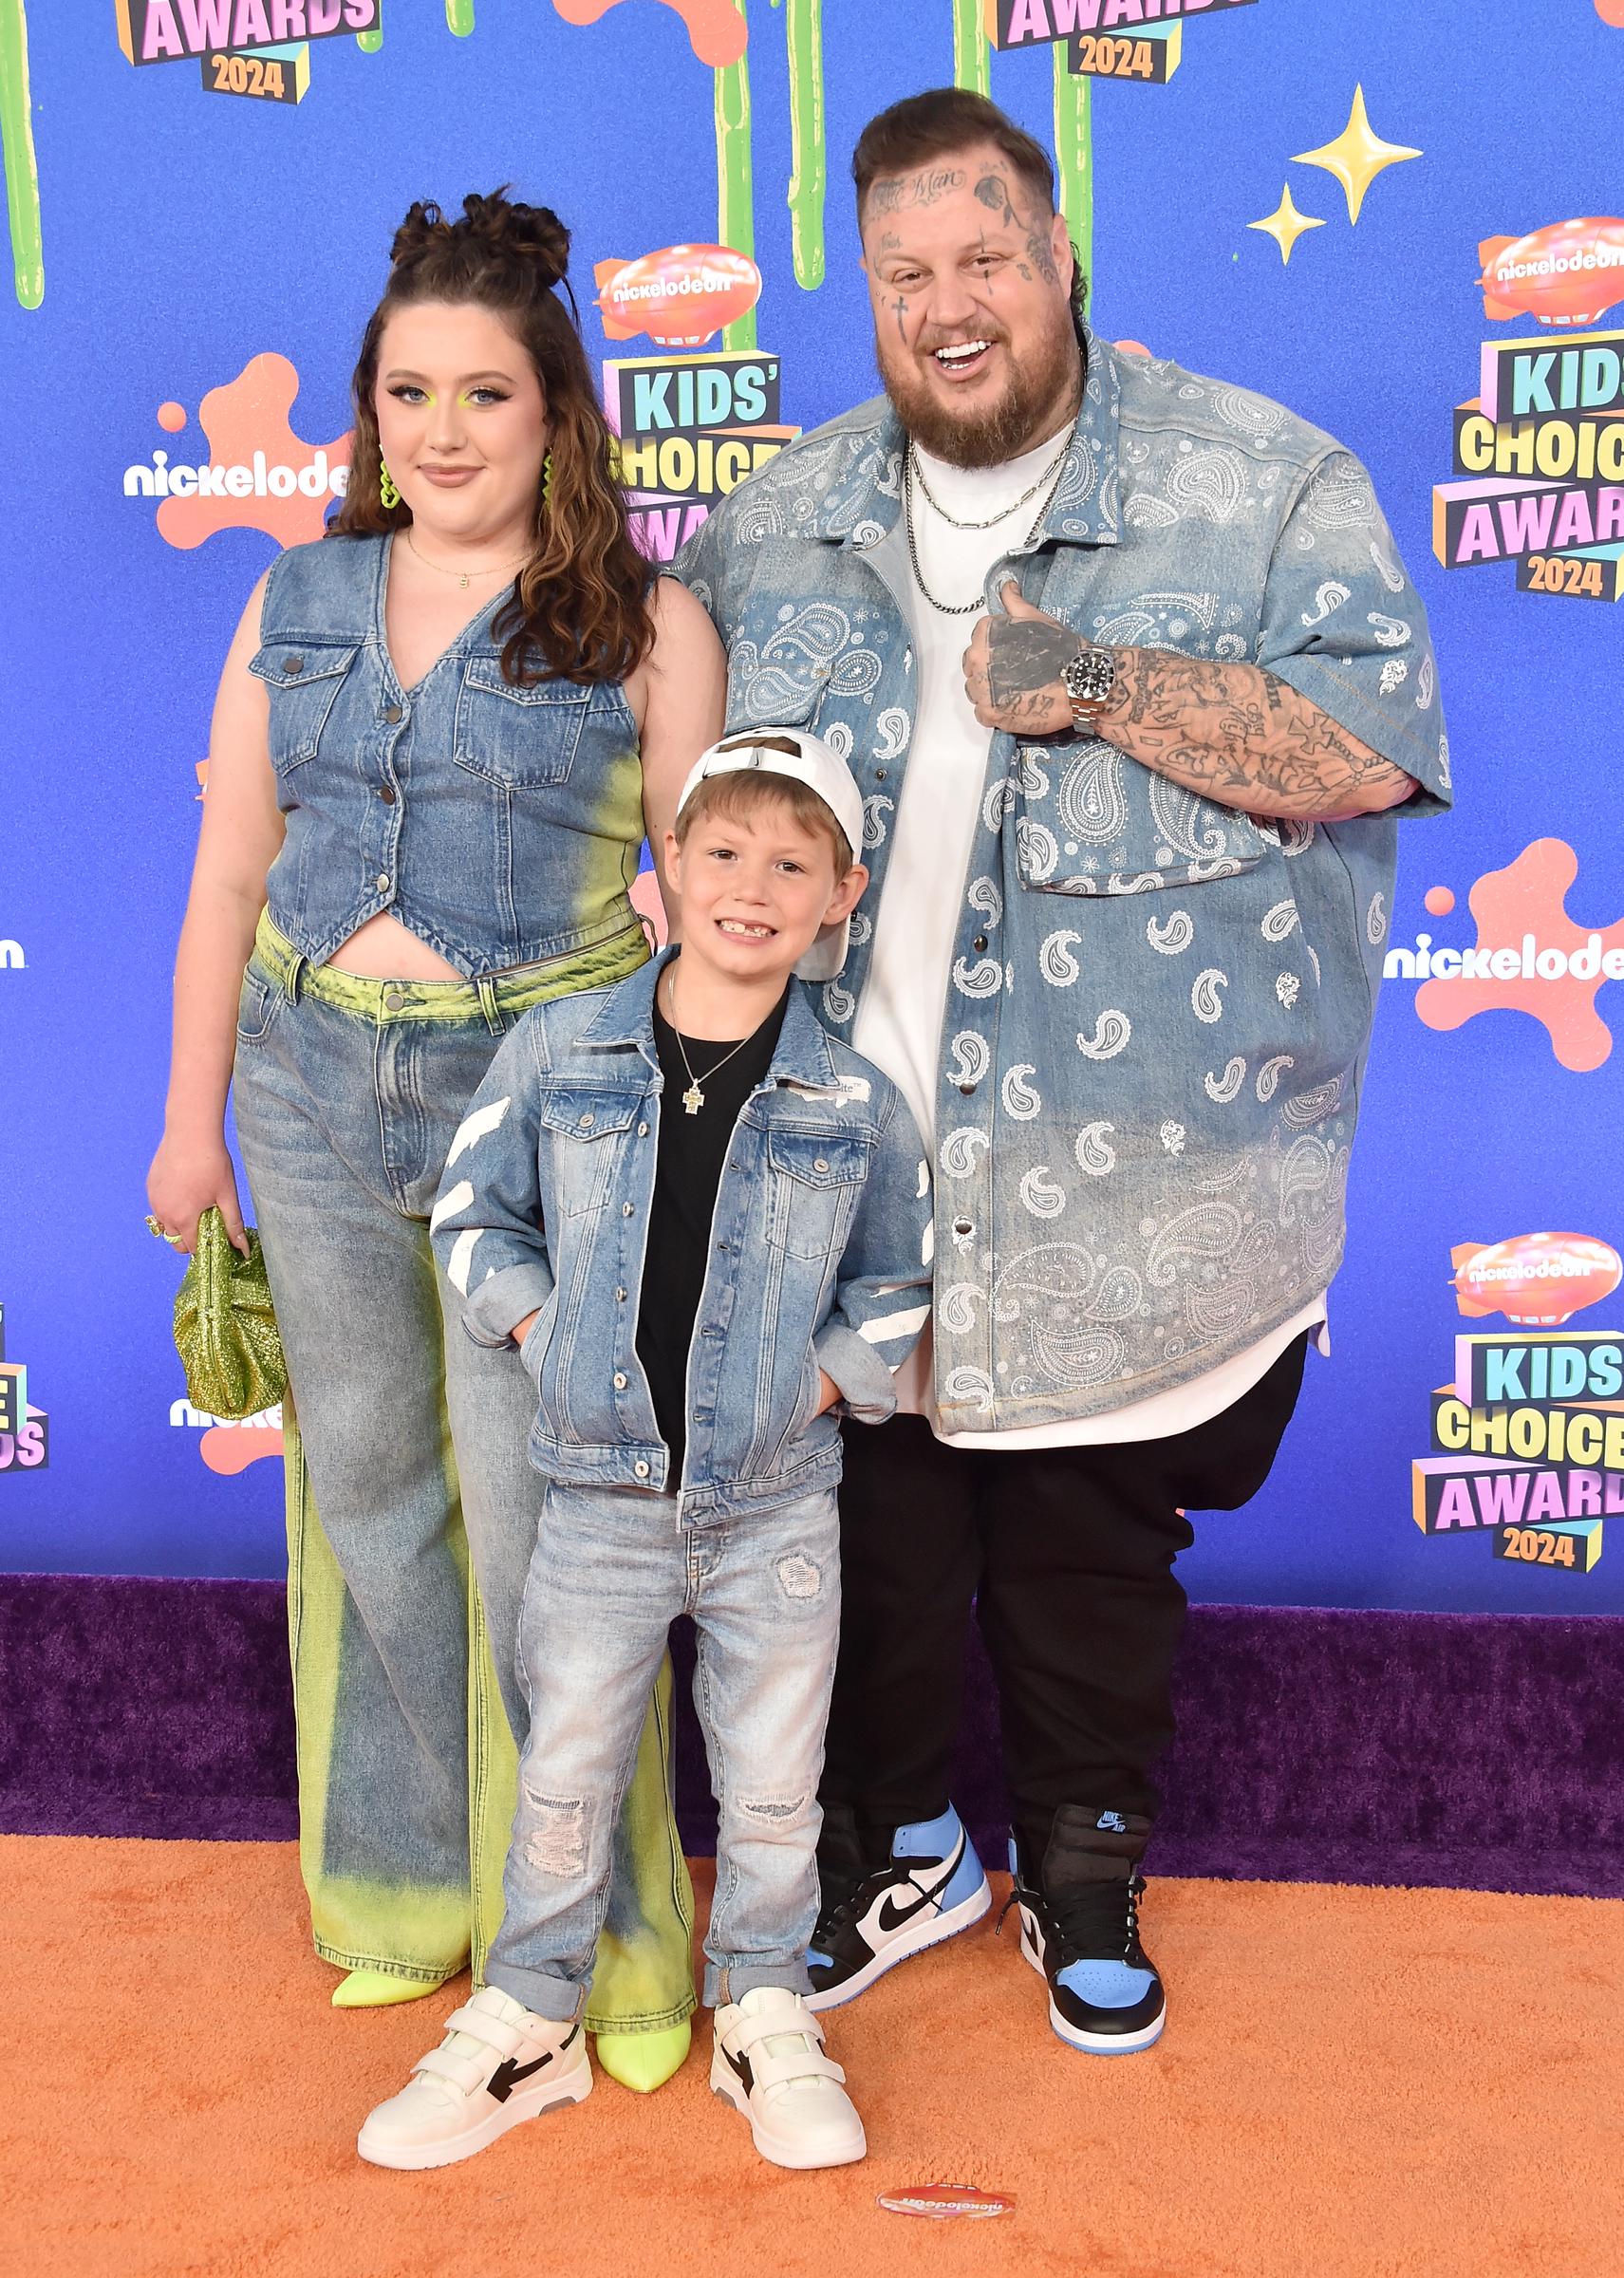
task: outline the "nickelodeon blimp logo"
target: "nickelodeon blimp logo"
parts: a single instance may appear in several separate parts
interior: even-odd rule
[[[1517,238],[1490,237],[1479,245],[1485,318],[1498,321],[1531,315],[1543,326],[1580,327],[1592,324],[1624,295],[1624,218],[1586,217],[1551,225]]]
[[[662,347],[698,347],[728,325],[743,317],[756,305],[762,287],[761,273],[751,259],[723,246],[688,244],[666,248],[631,261],[608,260],[595,264],[596,302],[607,338],[625,341],[643,333]]]
[[[1521,1326],[1556,1327],[1612,1294],[1624,1277],[1624,1261],[1611,1245],[1593,1237],[1564,1232],[1537,1232],[1489,1244],[1465,1243],[1450,1250],[1457,1306],[1463,1316],[1480,1318],[1496,1313]]]

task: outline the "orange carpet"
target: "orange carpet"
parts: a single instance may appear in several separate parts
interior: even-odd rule
[[[1173,1989],[1169,2031],[1152,2053],[1108,2063],[1069,2053],[1046,2030],[1040,1984],[989,1922],[828,2021],[867,2123],[871,2153],[861,2166],[802,2177],[762,2166],[740,2120],[707,2094],[707,2035],[674,2083],[646,2101],[602,2078],[586,2106],[531,2123],[467,2165],[416,2177],[371,2171],[354,2157],[353,2134],[369,2104],[399,2085],[461,1989],[403,2009],[341,2015],[326,2002],[334,1975],[308,1952],[290,1846],[10,1838],[0,1841],[0,1899],[11,1969],[4,2009],[2,2269],[22,2278],[789,2278],[1076,2272],[1079,2278],[1614,2278],[1624,2269],[1623,1903],[1423,1892],[1187,1881],[1153,1884],[1147,1935]],[[969,2181],[1015,2194],[1016,2212],[996,2221],[932,2223],[880,2211],[878,2191],[932,2180]]]

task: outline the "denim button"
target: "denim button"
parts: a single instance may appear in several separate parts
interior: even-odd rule
[[[977,1087],[972,1083],[966,1082],[961,1084],[959,1088],[961,1093],[966,1096],[971,1096]]]
[[[887,772],[885,768],[881,767],[876,769],[875,774],[876,780],[883,781],[887,779]]]
[[[386,723],[392,725],[397,724],[404,718],[403,709],[400,704],[392,703],[384,707],[382,717]]]
[[[376,878],[375,883],[376,888],[381,891],[386,890],[391,883],[388,873],[380,873]]]
[[[639,1478],[645,1478],[649,1476],[650,1466],[646,1461],[640,1459],[634,1463],[634,1474]]]
[[[971,1236],[975,1232],[973,1222],[961,1217],[954,1222],[953,1231],[957,1236],[963,1237]]]
[[[284,659],[284,670],[292,677],[301,673],[304,667],[304,659],[302,654],[290,654]]]
[[[582,1113],[578,1120],[578,1128],[585,1129],[590,1128],[594,1122],[594,1116],[591,1111]]]
[[[627,1218],[633,1215],[633,1205],[628,1203],[623,1205],[623,1217]]]
[[[402,1009],[407,1001],[405,996],[401,990],[391,989],[386,992],[383,1000],[384,1008],[392,1012],[397,1012]]]
[[[820,1173],[828,1171],[829,1167],[827,1159],[819,1157],[814,1159],[813,1168]]]
[[[978,935],[973,941],[973,948],[978,952],[984,952],[988,945],[986,935]]]
[[[638,1126],[638,1135],[641,1137],[648,1135],[649,1127],[646,1122],[640,1122]]]
[[[622,1286],[616,1288],[615,1295],[617,1302],[625,1302],[628,1293],[625,1287]]]
[[[395,804],[397,794],[393,787],[388,785],[384,785],[378,788],[377,795],[386,804]]]
[[[626,1388],[628,1380],[626,1375],[624,1372],[616,1371],[613,1375],[612,1381],[615,1389],[622,1390]]]

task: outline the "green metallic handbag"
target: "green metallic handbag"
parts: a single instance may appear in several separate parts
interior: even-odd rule
[[[174,1338],[184,1369],[192,1406],[216,1418],[237,1420],[256,1414],[282,1400],[287,1389],[287,1372],[259,1238],[252,1228],[247,1229],[247,1257],[233,1246],[218,1207],[209,1207],[199,1219],[196,1247],[177,1296],[174,1316]]]

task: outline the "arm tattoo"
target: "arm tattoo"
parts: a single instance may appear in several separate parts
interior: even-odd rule
[[[1063,666],[1078,655],[1081,644],[1076,634],[1058,625],[995,617],[990,623],[988,641],[988,685],[992,703],[1000,710],[1015,707],[1019,697],[1042,693],[1046,700],[1051,697]]]
[[[1173,653],[1129,647],[1116,650],[1117,684],[1097,732],[1130,756],[1202,796],[1253,813],[1310,818],[1378,812],[1407,797],[1414,782],[1402,769],[1379,756],[1283,681],[1252,664],[1216,663]]]

